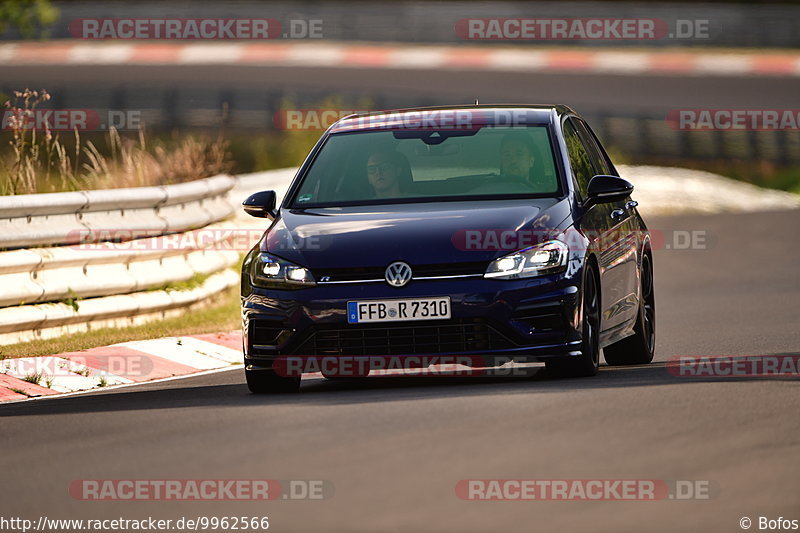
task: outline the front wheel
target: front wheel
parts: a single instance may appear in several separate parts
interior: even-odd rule
[[[627,365],[646,364],[651,362],[654,356],[655,340],[655,307],[653,283],[653,270],[649,255],[643,255],[641,271],[641,295],[639,311],[634,329],[634,334],[604,348],[604,356],[608,365]]]
[[[584,271],[582,310],[582,333],[583,337],[580,356],[574,357],[555,359],[546,362],[546,368],[555,375],[561,377],[579,377],[596,375],[599,369],[599,324],[600,304],[596,278],[592,269],[587,266]]]
[[[245,369],[245,374],[248,387],[251,392],[255,394],[282,393],[298,392],[301,378],[280,376],[271,369]]]

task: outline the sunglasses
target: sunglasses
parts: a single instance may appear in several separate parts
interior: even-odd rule
[[[389,162],[385,162],[380,164],[374,165],[368,165],[367,170],[368,174],[373,175],[379,172],[383,173],[387,173],[395,168],[393,164]]]

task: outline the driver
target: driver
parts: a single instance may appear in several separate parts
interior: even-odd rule
[[[373,153],[368,159],[366,168],[368,180],[373,189],[375,197],[380,198],[387,198],[398,197],[402,195],[402,161],[403,155],[391,150],[383,150]]]
[[[519,178],[527,182],[531,182],[531,171],[534,165],[535,160],[533,144],[531,139],[527,134],[516,132],[505,134],[501,142],[501,147],[500,156],[501,160],[500,171],[501,174]]]

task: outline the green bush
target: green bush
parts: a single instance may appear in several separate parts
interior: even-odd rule
[[[49,36],[48,28],[59,19],[59,10],[52,5],[49,0],[0,0],[0,33],[4,33],[9,26],[18,30],[23,37],[27,39],[37,38],[44,39]]]

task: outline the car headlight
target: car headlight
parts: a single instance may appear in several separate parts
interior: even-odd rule
[[[524,250],[519,251],[499,258],[490,263],[484,276],[485,278],[504,279],[513,279],[526,278],[555,273],[565,269],[567,262],[569,248],[565,243],[555,240],[551,240]]]
[[[297,288],[316,285],[315,280],[310,270],[275,256],[266,253],[262,253],[257,256],[253,262],[252,273],[252,283],[256,286],[268,288]]]

